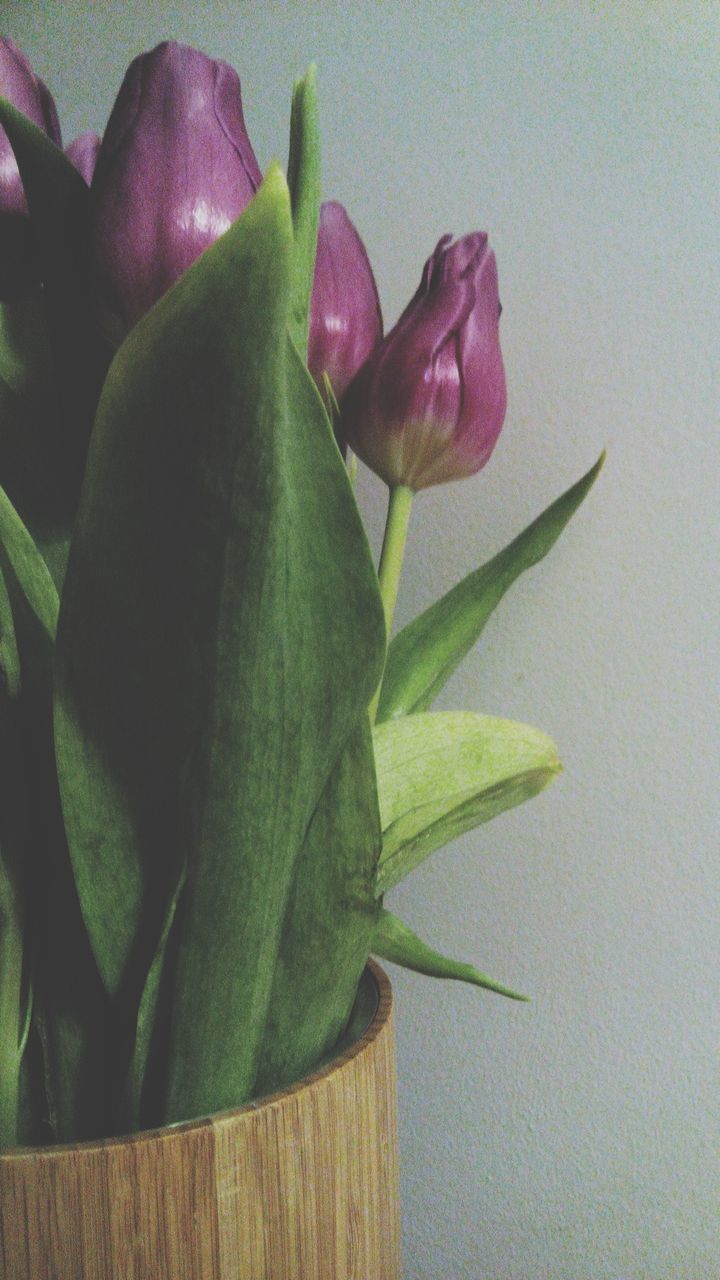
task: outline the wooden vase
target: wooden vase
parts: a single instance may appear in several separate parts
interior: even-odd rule
[[[0,1154],[0,1277],[4,1280],[400,1280],[395,1068],[391,986],[385,973],[372,962],[369,966],[378,991],[376,1012],[362,1038],[329,1065],[282,1092],[242,1108],[160,1130],[77,1145],[12,1150]]]

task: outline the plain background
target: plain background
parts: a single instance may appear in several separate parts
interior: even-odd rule
[[[389,327],[416,286],[423,263],[441,232],[487,228],[499,260],[509,404],[506,426],[492,461],[476,479],[421,494],[416,503],[397,619],[404,622],[511,538],[608,446],[608,466],[552,556],[514,588],[439,704],[505,715],[540,725],[558,740],[566,772],[546,794],[438,854],[394,892],[389,905],[433,943],[533,996],[530,1006],[392,970],[397,996],[405,1276],[412,1280],[707,1280],[720,1276],[718,1140],[718,602],[718,188],[718,71],[720,7],[711,0],[654,0],[619,3],[243,3],[21,3],[5,4],[3,30],[18,42],[56,94],[66,142],[85,127],[101,130],[129,60],[170,35],[231,61],[242,77],[247,123],[261,164],[285,155],[289,88],[311,59],[318,62],[324,149],[324,195],[344,201],[367,243]],[[376,546],[384,518],[384,489],[363,470],[359,491]]]

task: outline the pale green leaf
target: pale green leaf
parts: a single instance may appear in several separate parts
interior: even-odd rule
[[[379,897],[416,867],[428,855],[462,833],[537,794],[550,783],[561,768],[554,743],[541,731],[512,721],[465,712],[417,714],[374,726],[374,741],[383,841],[376,888]]]

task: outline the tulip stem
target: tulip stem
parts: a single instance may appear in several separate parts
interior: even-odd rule
[[[390,488],[387,518],[378,571],[379,586],[384,609],[387,643],[389,643],[405,549],[408,527],[414,492],[409,486],[400,484]],[[382,684],[382,680],[371,703],[370,711],[371,723],[375,720]]]

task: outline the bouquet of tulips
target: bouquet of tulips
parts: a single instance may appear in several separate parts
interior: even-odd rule
[[[403,315],[385,337],[372,269],[359,235],[339,203],[321,204],[314,73],[293,90],[287,178],[276,163],[262,176],[245,128],[238,76],[227,64],[169,42],[131,62],[102,139],[85,134],[63,152],[53,97],[12,41],[0,41],[0,814],[0,1144],[69,1141],[167,1123],[237,1105],[295,1080],[332,1054],[362,1014],[364,967],[371,952],[426,974],[463,980],[513,996],[473,967],[440,955],[384,907],[384,895],[436,848],[545,788],[560,768],[554,743],[533,728],[497,718],[428,710],[510,584],[548,552],[595,479],[599,463],[503,551],[471,573],[388,643],[413,494],[424,487],[474,474],[487,462],[502,426],[506,403],[496,265],[485,233],[441,238]],[[389,488],[388,521],[379,567],[374,566],[353,492],[353,457],[358,456]]]

